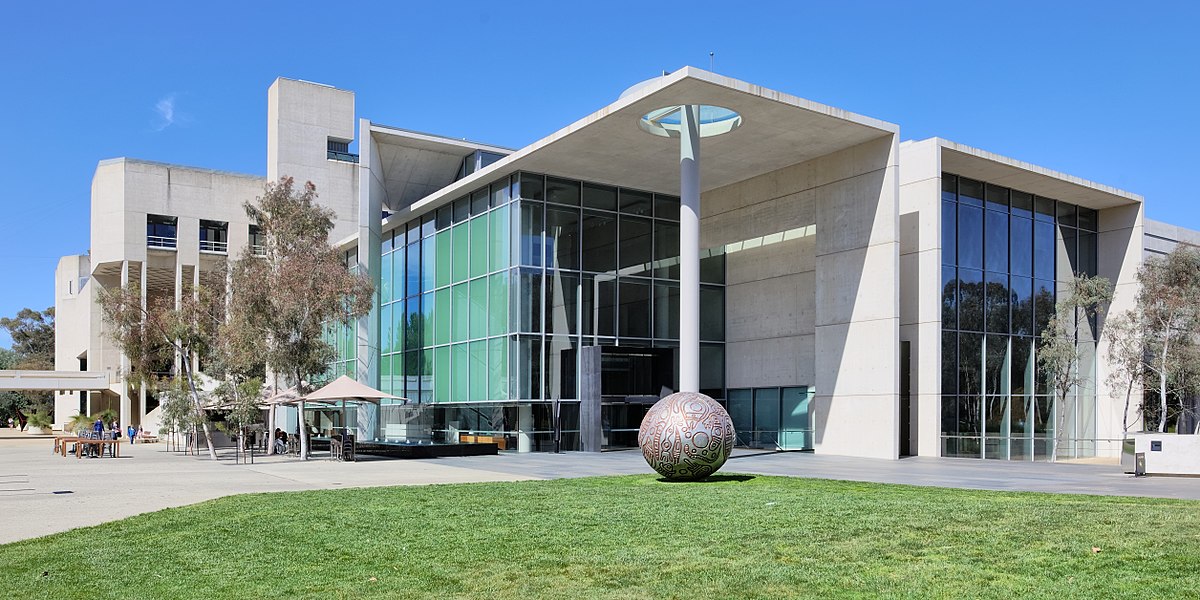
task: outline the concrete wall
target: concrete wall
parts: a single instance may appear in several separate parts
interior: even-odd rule
[[[327,159],[327,140],[353,141],[355,136],[354,93],[324,85],[278,77],[268,90],[267,180],[273,182],[284,176],[293,177],[299,190],[307,180],[315,184],[321,203],[335,211],[335,226],[330,238],[337,241],[358,233],[358,196],[357,191],[358,171],[356,163]]]
[[[1140,287],[1136,275],[1142,263],[1144,251],[1144,205],[1137,203],[1099,211],[1098,244],[1098,271],[1100,276],[1106,277],[1113,283],[1114,297],[1107,310],[1101,315],[1097,351],[1097,367],[1095,388],[1097,395],[1096,420],[1097,456],[1118,457],[1121,450],[1120,442],[1125,436],[1123,422],[1134,432],[1143,429],[1138,408],[1142,399],[1140,390],[1135,390],[1128,399],[1128,408],[1125,387],[1118,382],[1108,382],[1111,372],[1107,358],[1111,338],[1103,325],[1107,319],[1135,308]]]
[[[88,355],[93,304],[90,300],[91,291],[89,257],[84,255],[62,257],[59,261],[55,273],[55,371],[80,371],[79,357]],[[79,392],[54,393],[54,427],[60,430],[65,422],[79,412]]]
[[[726,328],[726,383],[727,387],[815,386],[812,417],[815,450],[820,453],[887,458],[897,458],[898,327],[897,150],[895,137],[889,136],[707,192],[702,196],[701,247],[727,247]]]
[[[909,376],[910,380],[910,449],[919,456],[940,456],[941,332],[941,151],[935,139],[918,142],[906,142],[900,146],[901,165],[900,180],[900,340],[910,342]]]

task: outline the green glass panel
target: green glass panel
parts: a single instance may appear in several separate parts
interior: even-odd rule
[[[379,288],[380,296],[380,303],[385,304],[391,302],[393,297],[392,290],[392,265],[393,255],[389,253],[381,256],[380,277],[380,284]]]
[[[489,271],[495,271],[506,268],[508,264],[509,248],[509,224],[508,220],[509,206],[505,205],[490,212],[490,232]]]
[[[488,351],[487,342],[483,340],[470,343],[470,401],[481,401],[488,400]]]
[[[470,299],[470,338],[475,339],[487,337],[488,321],[488,278],[481,277],[471,281],[469,285]]]
[[[451,228],[453,250],[451,254],[452,264],[452,282],[457,283],[468,279],[469,275],[469,262],[470,252],[468,223],[462,223]]]
[[[449,288],[443,288],[438,290],[434,293],[435,299],[435,307],[433,316],[434,344],[444,344],[450,342],[451,318],[451,294]]]
[[[488,362],[489,400],[508,400],[508,359],[507,355],[508,343],[507,338],[497,337],[488,340]]]
[[[487,214],[474,218],[470,222],[470,277],[476,277],[488,273],[488,219]]]
[[[434,349],[433,382],[434,380],[433,397],[434,402],[447,402],[451,400],[450,389],[451,374],[450,355],[450,346],[442,346]]]
[[[442,287],[448,285],[452,282],[452,272],[451,257],[452,239],[450,230],[446,230],[436,234],[436,247],[435,251],[436,265],[436,287]]]
[[[435,326],[434,313],[434,294],[431,292],[421,295],[420,315],[416,314],[416,308],[409,305],[410,315],[410,322],[415,322],[419,324],[412,325],[420,336],[421,344],[410,344],[409,350],[413,349],[418,346],[429,347],[434,346],[434,330]]]
[[[508,299],[509,295],[508,284],[508,271],[493,274],[489,278],[488,335],[505,335],[508,331]]]
[[[384,305],[380,310],[380,331],[379,348],[382,353],[389,353],[392,348],[392,341],[395,334],[393,327],[392,316],[393,305]],[[402,308],[402,304],[398,305]]]
[[[466,341],[469,337],[469,326],[470,298],[467,284],[463,283],[451,287],[453,306],[450,315],[452,324],[451,341],[456,342]]]
[[[380,364],[380,391],[387,393],[392,393],[392,365],[391,356],[384,356]]]
[[[456,402],[466,402],[469,398],[469,364],[470,360],[469,353],[469,345],[464,343],[451,346],[451,354],[452,368],[451,399]]]

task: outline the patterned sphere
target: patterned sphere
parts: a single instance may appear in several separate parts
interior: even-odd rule
[[[659,400],[646,414],[639,429],[638,443],[648,464],[667,479],[677,481],[702,479],[717,471],[727,460],[734,446],[735,434],[731,418],[721,405],[706,395],[693,392],[678,392]]]

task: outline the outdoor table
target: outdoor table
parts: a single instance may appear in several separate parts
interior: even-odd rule
[[[81,438],[75,435],[61,435],[59,436],[55,436],[54,440],[54,444],[52,452],[57,454],[60,453],[65,458],[67,450],[67,445],[76,442]]]
[[[119,449],[122,439],[81,439],[76,442],[76,457],[82,459],[84,445],[95,445],[99,446],[99,455],[103,458],[104,447],[107,443],[113,445],[113,454],[114,458],[120,458]]]

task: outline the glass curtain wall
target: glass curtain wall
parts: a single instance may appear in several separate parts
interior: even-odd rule
[[[674,347],[678,344],[679,198],[527,172],[499,180],[383,235],[380,286],[380,390],[407,398],[406,408],[384,406],[382,426],[411,438],[413,428],[391,422],[398,419],[430,430],[433,441],[457,441],[461,435],[487,435],[514,449],[519,429],[529,436],[532,449],[551,447],[553,427],[550,401],[562,399],[563,448],[577,448],[577,389],[562,384],[562,350],[597,344]],[[724,256],[715,252],[702,266],[702,387],[713,397],[724,397]],[[339,352],[353,373],[353,362],[339,345]],[[412,405],[433,405],[430,410],[414,411]]]
[[[1021,460],[1048,459],[1058,435],[1060,455],[1078,456],[1094,454],[1095,418],[1095,383],[1076,391],[1062,406],[1037,368],[1036,348],[1055,307],[1056,292],[1077,274],[1097,274],[1097,211],[952,174],[943,174],[942,209],[942,456]],[[1080,368],[1095,374],[1095,335],[1091,327],[1082,327],[1079,335]]]

